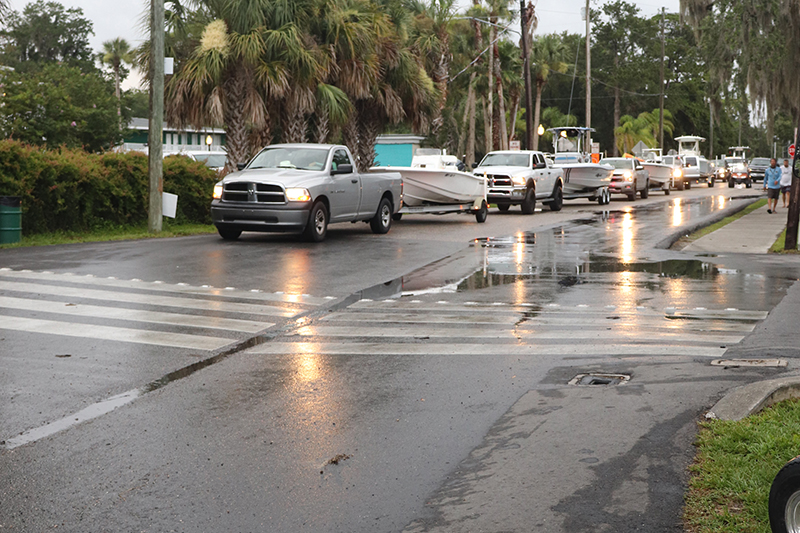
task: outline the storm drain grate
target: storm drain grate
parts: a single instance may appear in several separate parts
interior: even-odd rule
[[[622,374],[596,373],[588,373],[584,374],[579,374],[567,383],[570,385],[585,386],[607,386],[620,385],[626,383],[630,380],[630,375]]]

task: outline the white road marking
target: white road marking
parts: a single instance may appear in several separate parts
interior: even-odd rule
[[[666,344],[614,344],[548,345],[514,344],[502,345],[466,343],[465,344],[429,343],[425,344],[372,342],[368,343],[322,342],[273,342],[260,345],[249,350],[248,353],[263,355],[294,355],[298,354],[331,355],[473,355],[546,356],[640,355],[644,356],[675,355],[719,358],[726,350],[715,347],[691,347]]]
[[[0,290],[24,292],[79,298],[99,299],[141,304],[229,312],[234,312],[264,316],[292,317],[297,311],[263,305],[234,302],[220,301],[136,293],[119,292],[108,289],[92,289],[17,282],[0,281]]]
[[[205,316],[191,315],[134,309],[77,304],[39,300],[0,296],[0,308],[34,311],[85,317],[113,319],[180,326],[189,326],[203,328],[254,333],[273,326],[274,323],[260,322]],[[0,328],[2,328],[2,319],[0,319]]]
[[[144,344],[201,350],[216,350],[234,342],[236,340],[216,337],[170,333],[114,327],[16,317],[5,315],[0,322],[0,329],[45,334],[61,335],[65,336]]]
[[[300,294],[264,293],[257,289],[250,291],[243,290],[234,295],[232,288],[218,289],[209,285],[197,286],[191,286],[185,283],[179,283],[172,286],[161,281],[155,281],[148,285],[147,290],[163,292],[170,292],[182,294],[205,295],[210,295],[230,297],[260,301],[274,301],[312,305],[327,303],[325,299]],[[2,270],[2,276],[20,279],[52,281],[63,279],[67,274],[57,274],[41,272],[29,272],[9,270]],[[122,288],[142,288],[141,280],[136,278],[129,281],[112,278],[92,278],[92,286],[100,286]]]

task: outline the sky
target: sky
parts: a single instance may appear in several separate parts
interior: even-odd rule
[[[101,51],[103,41],[123,37],[135,47],[144,39],[140,25],[140,21],[148,3],[143,0],[59,0],[66,8],[73,7],[82,8],[85,17],[93,22],[95,36],[90,38],[90,44],[95,51]],[[556,33],[567,31],[577,33],[585,33],[585,24],[581,19],[581,8],[585,6],[585,0],[539,0],[535,7],[539,23],[535,34]],[[669,12],[676,13],[679,8],[679,0],[649,0],[643,1],[633,0],[644,16],[651,16],[660,12],[662,5]],[[133,72],[123,85],[124,90],[137,86],[141,78],[137,72]],[[10,4],[12,9],[20,12],[28,4],[28,0],[11,0]],[[457,5],[462,9],[472,4],[471,0],[457,0]],[[591,0],[591,6],[596,9],[602,6],[606,1]]]

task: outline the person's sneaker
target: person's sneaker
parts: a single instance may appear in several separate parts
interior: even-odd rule
[[[772,214],[772,210],[769,209],[767,210],[768,214]]]

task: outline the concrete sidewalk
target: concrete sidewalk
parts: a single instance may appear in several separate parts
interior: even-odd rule
[[[739,253],[762,254],[766,253],[786,226],[788,209],[779,207],[776,213],[768,214],[766,205],[700,238],[682,249],[686,252],[719,253]]]

